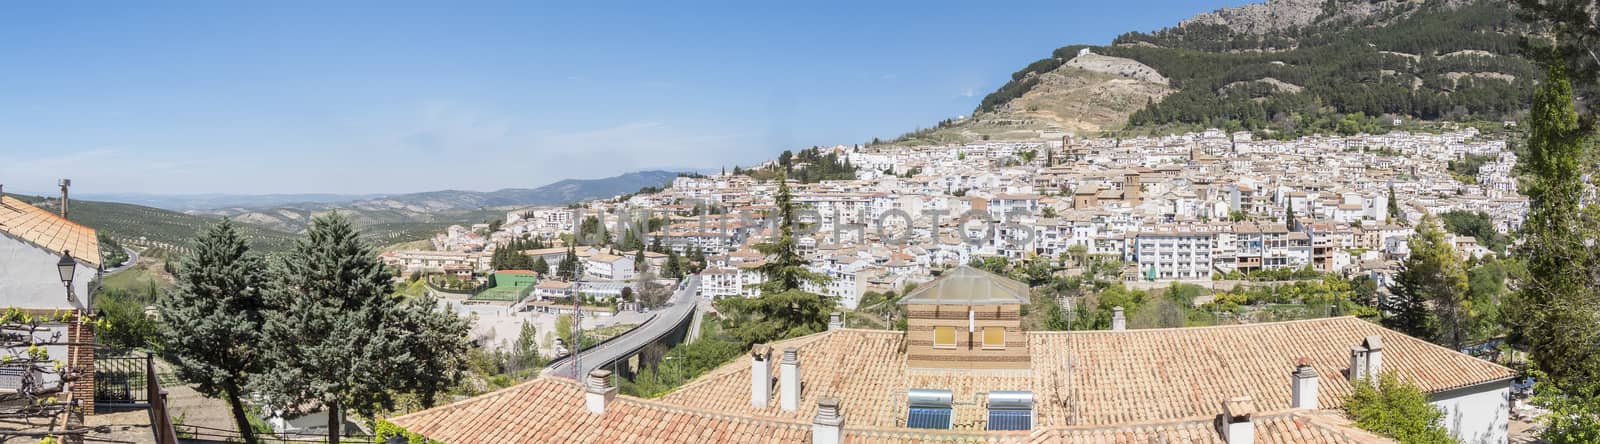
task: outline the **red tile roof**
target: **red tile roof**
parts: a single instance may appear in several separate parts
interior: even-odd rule
[[[101,264],[98,240],[95,230],[68,220],[55,213],[36,207],[14,198],[0,196],[0,231],[13,237],[20,239],[57,254],[70,250],[71,255],[88,266],[97,267]]]
[[[778,407],[779,384],[768,407],[750,406],[750,359],[747,354],[654,401],[618,395],[605,414],[590,414],[583,408],[583,390],[571,380],[543,378],[494,393],[392,420],[409,430],[446,442],[807,442],[820,397],[836,397],[846,418],[845,439],[852,443],[951,442],[1222,443],[1214,423],[1225,400],[1249,395],[1262,413],[1255,414],[1257,443],[1368,443],[1389,441],[1354,429],[1333,413],[1352,386],[1343,373],[1350,348],[1370,335],[1382,338],[1384,372],[1393,372],[1431,392],[1508,380],[1512,371],[1351,317],[1215,327],[1146,330],[1028,333],[1033,368],[1022,370],[923,370],[906,368],[903,332],[842,329],[770,344],[775,351],[797,348],[803,387],[798,411],[784,412]],[[981,394],[996,390],[1031,390],[1035,398],[1035,429],[1030,432],[985,432]],[[953,430],[935,431],[904,428],[905,394],[910,387],[952,389],[956,400]],[[1301,357],[1320,374],[1320,411],[1289,410],[1290,374]]]
[[[450,444],[503,443],[688,443],[698,444],[730,442],[755,443],[788,443],[809,441],[810,423],[790,423],[682,410],[665,404],[618,395],[608,406],[604,414],[592,414],[584,406],[584,391],[576,382],[555,378],[540,378],[516,386],[432,409],[393,418],[392,422],[410,431]]]

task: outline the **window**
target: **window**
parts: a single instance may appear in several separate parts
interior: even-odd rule
[[[951,326],[936,326],[934,330],[934,347],[939,348],[956,348],[955,328]]]
[[[1004,328],[996,326],[988,326],[983,328],[982,348],[987,349],[1005,349],[1005,341]]]

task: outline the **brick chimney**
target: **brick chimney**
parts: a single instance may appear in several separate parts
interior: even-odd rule
[[[818,401],[818,411],[813,423],[812,432],[812,444],[838,444],[842,442],[842,428],[845,418],[839,407],[838,399],[831,397],[824,397]]]
[[[1295,370],[1292,374],[1292,408],[1299,409],[1315,409],[1319,408],[1318,391],[1319,377],[1313,367],[1309,365],[1307,358],[1301,358]]]
[[[585,382],[585,406],[589,412],[598,414],[604,413],[607,406],[616,396],[618,388],[610,384],[612,374],[611,370],[597,369],[589,373]]]
[[[1118,306],[1113,308],[1112,327],[1112,331],[1122,331],[1126,330],[1126,320],[1123,307]]]
[[[828,330],[831,331],[838,330],[844,328],[843,314],[839,312],[833,312],[829,314]]]
[[[798,409],[802,387],[801,383],[800,370],[798,359],[798,352],[796,348],[790,347],[783,351],[780,367],[780,406],[783,411],[794,411]]]
[[[751,402],[753,407],[760,408],[767,408],[772,393],[771,356],[771,348],[765,345],[755,345],[751,351],[752,363],[752,379]]]
[[[1237,397],[1224,402],[1221,428],[1224,440],[1228,444],[1254,444],[1254,429],[1252,418],[1255,409],[1253,403],[1249,397]]]

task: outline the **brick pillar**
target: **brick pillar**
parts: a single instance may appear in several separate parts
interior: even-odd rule
[[[78,401],[85,415],[93,415],[95,411],[94,396],[95,377],[94,372],[94,336],[92,320],[86,317],[79,317],[68,321],[68,341],[73,344],[68,346],[68,355],[67,365],[72,368],[82,369],[82,373],[78,379],[69,383],[68,391],[72,394],[71,399]]]

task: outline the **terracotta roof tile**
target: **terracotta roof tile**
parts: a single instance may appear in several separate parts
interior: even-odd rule
[[[92,267],[98,267],[101,263],[98,241],[95,230],[65,219],[54,213],[34,206],[14,198],[0,196],[0,231],[11,236],[58,254],[70,250],[73,257]]]
[[[1432,392],[1508,379],[1512,371],[1351,317],[1217,327],[1104,332],[1040,332],[1028,334],[1034,357],[1031,370],[907,370],[902,332],[843,329],[770,344],[774,350],[796,347],[801,365],[802,397],[798,411],[785,413],[778,406],[779,386],[767,407],[750,406],[750,357],[746,355],[655,401],[619,396],[605,414],[589,414],[583,407],[583,389],[570,380],[543,378],[483,396],[392,420],[409,430],[450,443],[507,442],[805,442],[810,440],[810,424],[821,396],[838,397],[845,418],[845,440],[852,443],[1055,442],[1112,443],[1223,443],[1215,423],[1224,400],[1247,395],[1262,413],[1254,414],[1257,442],[1309,444],[1391,442],[1355,429],[1333,413],[1352,386],[1343,375],[1350,348],[1369,336],[1379,336],[1384,344],[1384,367]],[[1033,390],[1036,426],[1031,432],[984,432],[981,394],[991,390]],[[905,393],[908,388],[947,388],[955,392],[954,430],[904,429]],[[1302,356],[1320,373],[1320,411],[1289,411],[1290,373]]]

